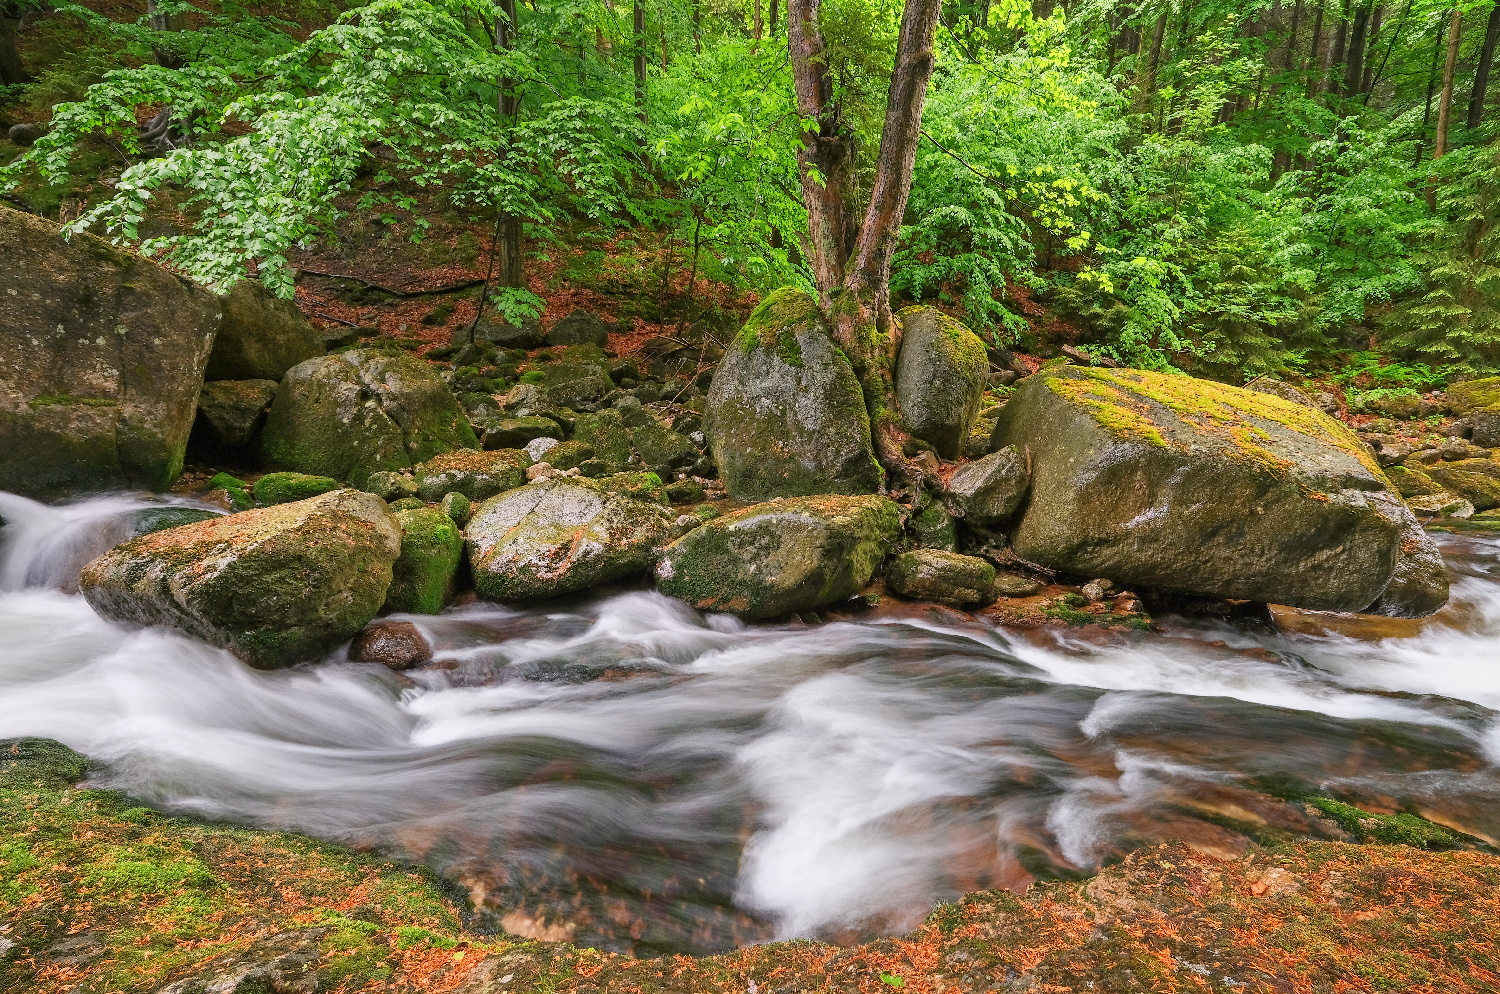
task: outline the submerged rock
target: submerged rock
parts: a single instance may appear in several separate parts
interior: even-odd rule
[[[596,481],[574,477],[558,477],[537,482],[490,499],[476,509],[464,531],[476,589],[482,597],[498,600],[536,600],[574,592],[648,570],[658,548],[670,537],[675,515],[657,503],[614,492]]]
[[[896,556],[886,571],[887,588],[899,595],[913,599],[933,601],[961,607],[985,604],[994,600],[996,571],[993,565],[983,559],[935,549],[920,549]]]
[[[325,354],[322,338],[293,302],[275,297],[257,283],[242,279],[222,300],[223,320],[204,374],[211,380],[279,380],[293,367],[307,360]]]
[[[979,410],[989,366],[985,344],[967,327],[933,307],[917,306],[905,308],[896,315],[902,326],[903,335],[895,371],[895,391],[910,434],[931,444],[944,459],[958,458]]]
[[[815,610],[849,598],[866,586],[902,528],[898,506],[884,497],[831,495],[778,499],[716,517],[693,530],[665,550],[656,571],[658,589],[701,610],[727,612],[751,619]]]
[[[407,470],[441,453],[460,448],[478,449],[478,441],[452,393],[427,363],[413,357],[366,349],[308,360],[288,372],[272,405],[262,437],[262,452],[269,462],[279,467],[339,479],[362,487],[374,472]]]
[[[0,489],[43,500],[89,492],[136,488],[163,491],[178,477],[197,409],[203,374],[221,318],[219,300],[151,261],[118,249],[94,235],[79,234],[65,240],[53,223],[0,206],[0,254],[6,261],[0,276],[0,464]]]
[[[386,597],[401,543],[400,527],[380,499],[358,491],[342,490],[303,501],[239,513],[146,535],[114,548],[84,567],[79,584],[90,605],[105,619],[140,625],[164,625],[227,649],[258,668],[272,668],[315,659],[356,633],[376,614]]]
[[[278,388],[277,381],[266,379],[224,380],[205,382],[200,392],[198,406],[199,417],[211,436],[218,444],[232,448],[240,448],[250,444],[261,425]]]
[[[849,362],[834,345],[816,303],[800,290],[782,289],[769,296],[750,317],[715,372],[708,397],[704,428],[714,459],[730,494],[741,501],[824,494],[862,494],[878,492],[884,477],[872,450],[869,419],[860,385]]]
[[[1183,376],[1066,366],[1041,372],[1021,384],[996,423],[995,444],[1026,446],[1032,454],[1031,498],[1012,538],[1017,555],[1053,569],[1169,591],[1317,609],[1422,616],[1437,610],[1447,599],[1447,578],[1435,549],[1362,443],[1340,422],[1283,399]]]
[[[463,537],[459,527],[444,509],[424,506],[417,508],[395,510],[395,517],[401,530],[400,554],[393,567],[393,579],[384,604],[385,610],[396,613],[439,614],[452,595],[463,552]]]

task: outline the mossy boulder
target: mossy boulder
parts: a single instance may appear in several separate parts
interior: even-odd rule
[[[0,206],[0,302],[0,489],[44,500],[84,493],[134,488],[163,491],[178,477],[196,413],[203,374],[222,317],[218,299],[148,260],[85,233],[64,239],[54,223]]]
[[[291,472],[278,472],[264,475],[254,483],[253,491],[256,502],[262,506],[270,506],[303,500],[340,489],[341,484],[332,478]]]
[[[572,312],[552,325],[545,335],[547,345],[559,346],[582,345],[604,346],[607,342],[608,334],[608,326],[597,314],[581,309]]]
[[[630,466],[633,452],[631,430],[625,423],[621,411],[608,409],[597,413],[581,415],[574,421],[572,442],[592,449],[592,457],[601,460],[608,468],[608,472],[620,472]],[[559,468],[571,468],[562,466],[549,457],[548,461]]]
[[[481,438],[482,446],[487,450],[525,448],[527,444],[538,438],[548,438],[561,439],[564,432],[555,420],[540,416],[530,416],[519,418],[493,418],[475,423],[474,428]]]
[[[713,518],[668,547],[655,570],[660,591],[681,599],[701,610],[733,613],[750,620],[818,609],[849,598],[865,587],[901,531],[901,512],[891,500],[877,496],[825,495],[777,499]]]
[[[442,453],[461,448],[478,449],[478,440],[452,393],[427,362],[410,356],[367,349],[307,360],[288,371],[273,403],[262,435],[261,450],[266,459],[277,467],[339,479],[363,487],[373,472],[408,470]]]
[[[528,454],[521,449],[503,449],[485,452],[466,449],[460,449],[437,456],[418,466],[414,472],[419,496],[428,503],[438,503],[447,493],[458,493],[477,502],[523,485],[526,481],[525,470],[533,463]]]
[[[464,532],[476,589],[482,597],[502,601],[530,601],[572,593],[648,570],[659,547],[670,537],[675,515],[659,504],[612,491],[594,480],[566,477],[537,482],[490,499],[476,509]]]
[[[394,576],[385,601],[385,610],[399,613],[438,614],[452,594],[463,551],[463,536],[458,526],[441,508],[425,507],[395,511],[395,517],[401,529],[400,553],[393,567]]]
[[[1478,512],[1500,507],[1500,463],[1488,458],[1474,458],[1447,462],[1440,462],[1427,467],[1427,475],[1442,488],[1470,501]]]
[[[935,549],[920,549],[895,556],[886,571],[887,589],[901,596],[913,599],[943,603],[961,607],[985,604],[995,599],[996,568],[984,559]]]
[[[1284,399],[1184,376],[1129,370],[1088,369],[1063,365],[1025,379],[999,416],[994,443],[1027,448],[1033,461],[1031,495],[1011,539],[1021,557],[1053,569],[1143,587],[1209,596],[1271,602],[1312,609],[1423,616],[1437,610],[1447,599],[1447,577],[1436,548],[1390,485],[1373,457],[1348,428],[1327,416]]]
[[[1456,415],[1469,415],[1478,410],[1490,408],[1500,408],[1500,377],[1489,377],[1451,384],[1446,391],[1448,401]]]
[[[622,494],[666,506],[671,504],[661,478],[654,472],[645,471],[613,474],[597,478],[598,484],[609,492]]]
[[[1405,498],[1409,498],[1434,494],[1443,492],[1443,487],[1428,474],[1426,465],[1410,460],[1406,463],[1385,467],[1385,474],[1399,495]]]
[[[835,346],[816,302],[800,290],[784,289],[771,294],[752,314],[716,369],[707,400],[704,429],[721,476],[732,496],[743,501],[824,494],[865,494],[879,492],[884,477],[872,450],[869,418],[860,385],[847,358]]]
[[[324,354],[325,350],[321,337],[293,302],[275,297],[254,281],[242,280],[222,299],[223,320],[209,359],[205,375],[210,380],[279,380],[293,367],[307,360]]]
[[[651,419],[650,423],[629,429],[631,445],[643,465],[659,473],[685,469],[693,466],[701,456],[700,450],[686,436]]]
[[[256,667],[273,668],[318,658],[362,628],[384,604],[401,544],[400,527],[379,497],[351,490],[343,490],[302,501],[231,515],[153,533],[118,546],[84,567],[79,584],[90,605],[106,619],[137,625],[163,625],[227,649]]]
[[[131,515],[131,538],[137,538],[155,532],[222,517],[222,513],[201,508],[174,506],[148,507]]]
[[[210,439],[219,445],[231,448],[242,448],[252,442],[263,421],[278,388],[277,381],[266,379],[226,380],[206,382],[200,391],[198,406],[198,419]]]
[[[940,456],[951,460],[959,457],[979,410],[989,366],[987,350],[982,340],[958,321],[929,305],[905,308],[895,316],[902,326],[903,334],[894,376],[897,399],[911,435],[931,444]]]

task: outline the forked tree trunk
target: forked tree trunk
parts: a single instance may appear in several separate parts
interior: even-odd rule
[[[854,202],[854,142],[852,130],[842,118],[825,57],[826,48],[819,23],[820,0],[788,0],[788,39],[799,113],[810,124],[798,154],[802,189],[809,216],[807,255],[832,332],[860,380],[870,418],[877,458],[900,485],[921,486],[924,476],[904,456],[903,447],[909,436],[894,396],[893,369],[901,331],[892,316],[889,292],[891,267],[911,187],[925,97],[934,66],[933,41],[942,0],[907,0],[902,19],[871,193],[861,218]]]

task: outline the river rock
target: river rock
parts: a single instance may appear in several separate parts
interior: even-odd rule
[[[1440,462],[1427,467],[1427,475],[1442,488],[1471,502],[1478,512],[1500,507],[1500,463],[1488,458],[1468,458],[1450,462]]]
[[[1407,499],[1406,504],[1413,512],[1424,517],[1470,518],[1476,513],[1474,505],[1461,496],[1444,491],[1416,496]]]
[[[816,303],[802,291],[785,289],[774,292],[754,311],[716,369],[708,397],[704,430],[724,483],[735,499],[750,501],[786,496],[875,493],[880,490],[884,477],[872,450],[869,419],[860,386],[848,359],[835,347]]]
[[[138,488],[163,491],[177,478],[195,417],[204,370],[222,317],[216,297],[141,257],[115,248],[103,239],[83,233],[64,241],[54,223],[0,206],[0,354],[0,489],[44,500],[86,492]]]
[[[919,549],[895,556],[886,572],[887,589],[903,597],[938,602],[960,607],[984,604],[994,599],[995,567],[983,559],[935,549]]]
[[[522,486],[526,481],[525,471],[533,462],[522,449],[503,449],[485,452],[462,449],[437,456],[417,467],[414,473],[420,498],[430,503],[436,503],[449,493],[458,493],[476,502]]]
[[[268,473],[256,481],[253,488],[255,502],[261,506],[270,506],[303,500],[340,489],[340,483],[332,478],[291,472]]]
[[[575,592],[648,570],[658,548],[670,537],[675,515],[657,503],[611,492],[594,480],[557,476],[492,498],[478,507],[464,531],[477,592],[493,600],[536,600]]]
[[[1386,467],[1385,472],[1392,485],[1403,499],[1443,492],[1443,488],[1427,473],[1427,466],[1414,462]]]
[[[463,551],[462,534],[450,515],[440,508],[422,507],[394,511],[402,533],[399,557],[394,564],[394,577],[385,601],[385,610],[398,613],[438,614],[452,594]]]
[[[280,380],[288,370],[302,362],[325,353],[322,338],[293,302],[276,298],[255,282],[242,280],[222,300],[223,320],[204,374],[210,380]]]
[[[175,506],[146,507],[134,513],[131,517],[131,538],[136,538],[159,531],[222,517],[222,512],[198,508]]]
[[[1220,598],[1245,599],[1320,610],[1381,612],[1403,616],[1429,615],[1447,600],[1447,578],[1435,551],[1362,443],[1340,422],[1280,398],[1184,376],[1064,366],[1043,371],[1020,384],[996,423],[996,444],[1028,447],[1032,458],[1032,493],[1012,539],[1016,554],[1041,566],[1125,584]]]
[[[896,505],[885,497],[828,495],[777,499],[713,518],[666,548],[656,570],[658,589],[701,610],[733,613],[750,620],[818,609],[849,598],[865,587],[901,529],[901,515]]]
[[[305,361],[288,372],[274,400],[262,436],[262,453],[271,464],[305,473],[329,476],[363,486],[373,472],[408,470],[436,455],[459,448],[478,449],[478,442],[455,397],[427,362],[406,355],[370,350],[356,350]]]
[[[1027,456],[1014,445],[1008,445],[958,469],[949,482],[949,491],[964,512],[965,522],[983,529],[1004,525],[1022,505],[1031,483],[1031,472]]]
[[[79,585],[92,607],[106,619],[138,625],[164,625],[230,650],[255,667],[272,668],[316,659],[357,632],[378,612],[387,595],[401,543],[400,527],[380,499],[358,491],[342,490],[303,501],[239,513],[150,534],[125,543],[91,562],[82,572]]]
[[[249,445],[262,423],[278,388],[277,381],[266,379],[224,380],[206,382],[200,391],[198,405],[199,418],[215,442],[226,447],[239,448]]]
[[[381,664],[395,670],[403,670],[430,660],[432,656],[432,650],[416,626],[409,622],[389,620],[382,620],[370,623],[355,636],[351,643],[348,654],[350,661]]]
[[[552,419],[540,416],[531,416],[519,418],[493,418],[473,425],[481,437],[482,447],[487,450],[526,448],[533,441],[540,438],[559,438],[562,433],[560,426]]]
[[[904,330],[894,376],[897,399],[909,430],[914,437],[930,443],[942,458],[957,459],[979,410],[989,366],[986,346],[970,329],[932,306],[916,306],[903,309],[896,316]]]

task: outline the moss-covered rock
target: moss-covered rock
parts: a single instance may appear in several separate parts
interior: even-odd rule
[[[131,538],[137,538],[155,532],[213,519],[222,516],[220,513],[200,508],[168,506],[146,508],[133,514],[131,520]]]
[[[867,584],[901,531],[901,515],[896,505],[884,497],[829,495],[774,500],[719,516],[692,531],[666,549],[655,572],[659,589],[702,610],[728,612],[752,619],[818,609],[854,596]]]
[[[430,503],[440,502],[447,493],[460,493],[475,503],[523,485],[526,481],[525,470],[533,463],[528,454],[521,449],[504,449],[486,452],[462,449],[439,455],[417,467],[414,473],[420,498]]]
[[[661,479],[655,472],[643,471],[612,474],[597,478],[598,485],[609,492],[626,495],[666,506],[671,503]]]
[[[255,482],[253,490],[256,502],[261,506],[270,506],[303,500],[340,489],[340,483],[332,478],[291,472],[278,472],[264,475]]]
[[[84,493],[132,488],[164,490],[178,477],[195,417],[204,370],[222,316],[218,299],[146,259],[120,250],[94,235],[79,234],[65,240],[54,223],[0,206],[0,256],[6,260],[0,282],[0,489],[44,500]]]
[[[1500,407],[1500,377],[1489,377],[1451,384],[1446,391],[1448,401],[1454,412],[1460,415],[1467,415],[1481,409]]]
[[[276,381],[264,379],[224,380],[205,383],[200,392],[198,407],[199,420],[213,441],[225,447],[238,448],[250,445],[261,425],[278,388]]]
[[[336,478],[362,487],[373,472],[407,470],[437,455],[458,448],[478,449],[478,441],[452,393],[426,362],[409,356],[366,349],[308,360],[288,371],[270,411],[262,437],[262,453],[277,467]]]
[[[1443,489],[1467,499],[1480,512],[1500,507],[1500,464],[1491,459],[1477,458],[1435,463],[1426,469],[1429,477]]]
[[[482,447],[488,450],[515,448],[525,448],[528,443],[539,438],[549,438],[560,439],[564,433],[558,423],[550,418],[534,415],[520,418],[493,418],[480,422],[476,422],[474,426],[481,439]]]
[[[787,288],[773,293],[754,311],[717,368],[707,400],[704,429],[721,476],[732,496],[742,500],[761,500],[782,496],[874,493],[880,490],[884,478],[872,450],[869,418],[860,385],[846,357],[835,346],[816,303],[802,291]]]
[[[996,446],[1015,444],[1031,451],[1033,476],[1030,500],[1013,535],[1014,550],[1027,560],[1071,573],[1171,591],[1278,603],[1316,609],[1424,616],[1447,601],[1447,580],[1440,556],[1362,443],[1341,422],[1280,398],[1184,376],[1059,366],[1024,380],[1002,412],[996,430]]]
[[[1442,492],[1444,488],[1427,473],[1427,466],[1410,459],[1407,463],[1385,467],[1385,474],[1397,493],[1404,498],[1423,496]]]
[[[205,375],[209,380],[280,380],[293,366],[325,353],[322,338],[293,302],[275,297],[254,281],[242,280],[222,299],[223,320],[209,359]]]
[[[657,503],[611,492],[597,481],[563,476],[532,484],[494,497],[479,506],[464,531],[476,589],[481,596],[500,601],[541,599],[571,593],[645,571],[670,534],[675,516]]]
[[[221,472],[211,477],[207,485],[208,499],[214,501],[217,495],[222,494],[224,503],[234,510],[239,511],[246,510],[254,506],[254,499],[250,491],[250,485],[229,473]]]
[[[887,589],[903,597],[949,604],[961,607],[985,604],[995,599],[994,589],[996,574],[994,566],[983,559],[935,549],[920,549],[895,556],[886,572]]]
[[[897,399],[911,435],[930,443],[941,456],[950,459],[958,458],[979,410],[989,366],[985,343],[959,322],[929,305],[904,308],[896,316],[904,332],[894,375]]]
[[[592,455],[585,458],[596,458],[602,461],[610,472],[621,472],[631,466],[632,447],[631,430],[625,423],[622,414],[617,410],[609,409],[593,414],[580,415],[574,423],[572,443],[591,449]],[[558,468],[571,468],[552,461],[550,452],[548,461]],[[582,459],[573,465],[581,464]]]
[[[416,509],[402,509],[394,513],[401,530],[400,553],[393,566],[393,579],[385,600],[384,609],[390,612],[425,614],[439,614],[453,592],[454,583],[463,554],[463,536],[457,525],[442,509],[426,506]]]
[[[907,531],[918,547],[951,551],[955,550],[957,539],[957,530],[954,518],[939,501],[927,499],[911,516],[907,524]]]
[[[239,513],[143,536],[113,549],[84,567],[79,587],[95,610],[111,620],[141,625],[164,625],[228,649],[256,667],[272,668],[317,658],[362,628],[384,603],[402,541],[399,526],[380,499],[358,491],[342,490],[303,501]]]
[[[687,437],[650,419],[649,423],[630,429],[629,435],[632,448],[639,457],[641,464],[659,473],[686,469],[693,466],[701,456],[700,450]]]

